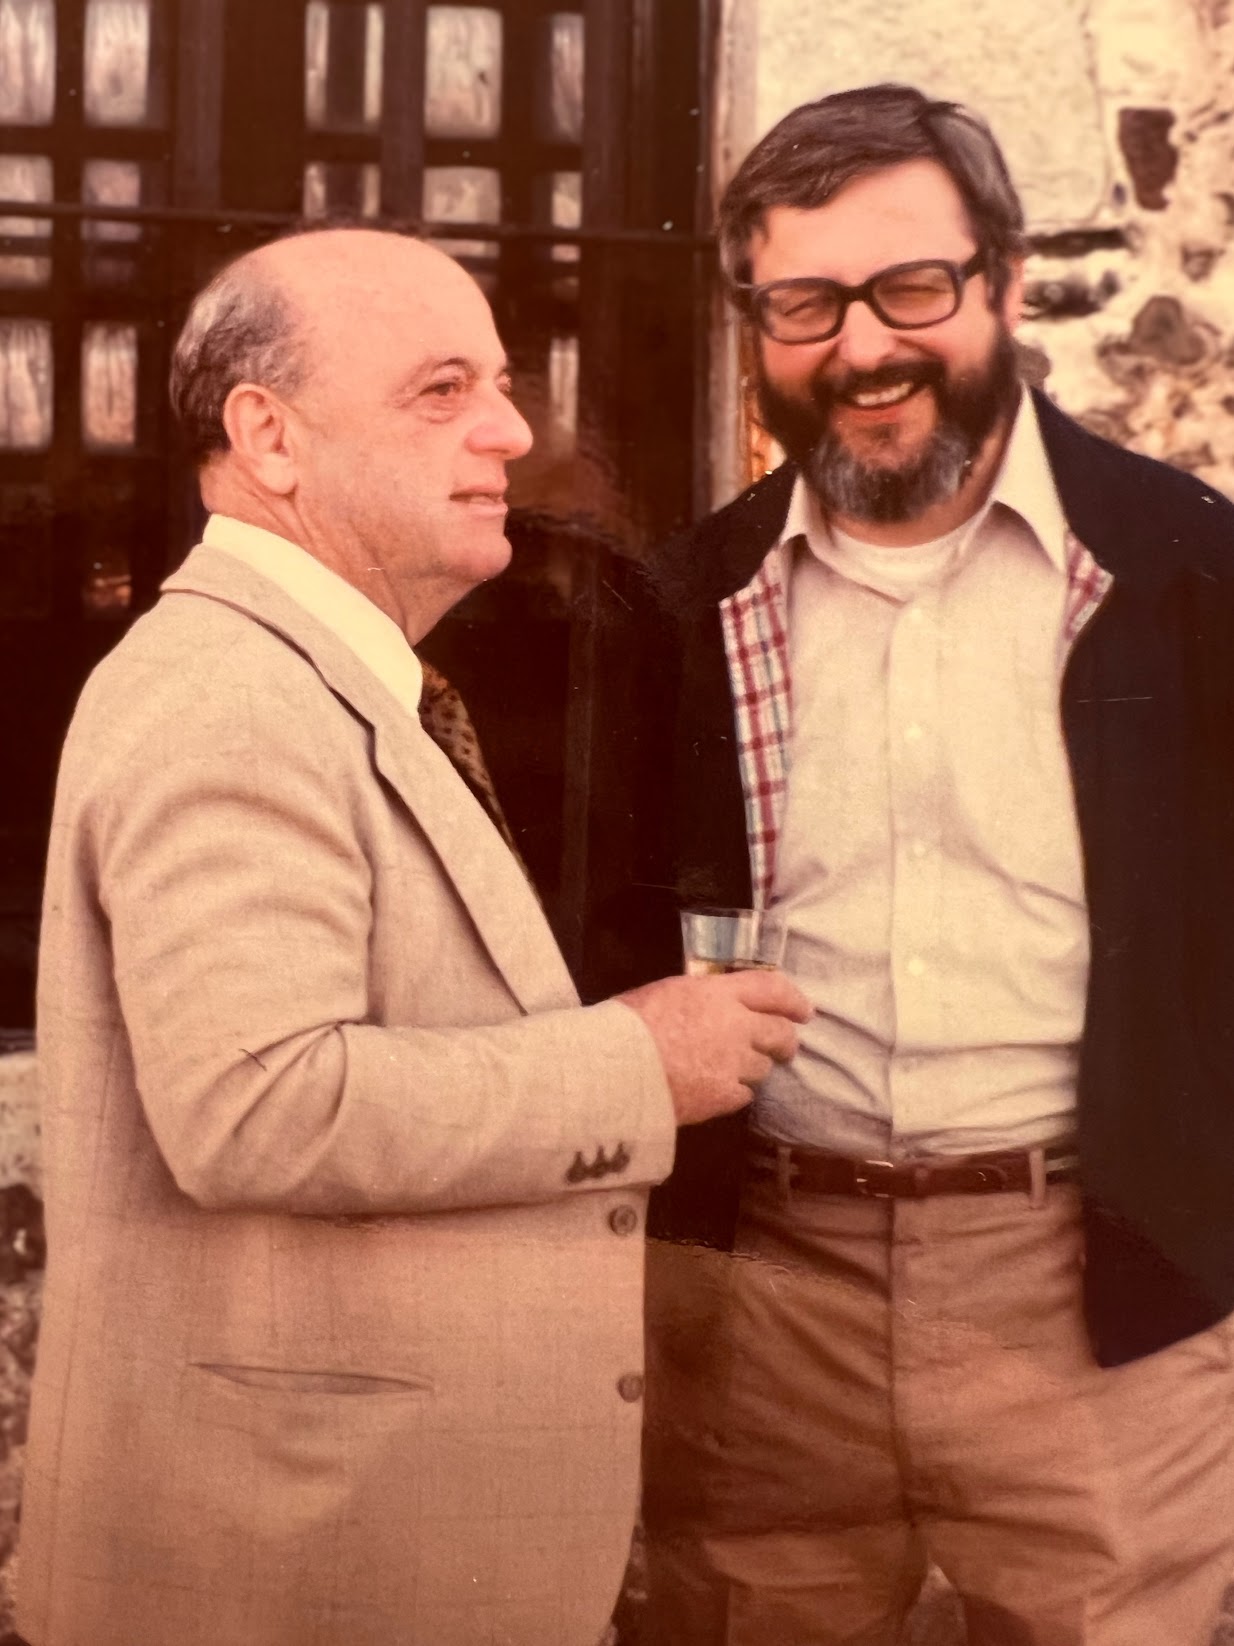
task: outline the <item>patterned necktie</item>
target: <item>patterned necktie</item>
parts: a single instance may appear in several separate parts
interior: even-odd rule
[[[526,875],[527,871],[497,797],[471,718],[459,693],[433,665],[422,661],[423,682],[419,708],[421,724],[426,732],[445,754],[491,820]]]

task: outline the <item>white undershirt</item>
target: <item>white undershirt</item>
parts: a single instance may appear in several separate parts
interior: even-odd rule
[[[1019,1146],[1065,1135],[1071,1127],[1090,950],[1080,844],[1059,715],[1066,588],[1065,524],[1031,404],[1025,397],[989,502],[971,522],[932,544],[888,549],[829,532],[800,480],[782,539],[790,563],[791,765],[773,897],[790,924],[786,965],[816,1007],[793,1064],[772,1074],[756,1101],[756,1123],[774,1136],[862,1154],[901,1156]]]

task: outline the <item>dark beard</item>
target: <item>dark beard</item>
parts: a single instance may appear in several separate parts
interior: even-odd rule
[[[810,405],[784,395],[766,377],[761,357],[758,362],[758,397],[761,421],[800,469],[827,512],[872,524],[898,524],[915,518],[931,506],[956,495],[986,441],[1002,417],[1010,413],[1019,390],[1017,354],[1010,331],[1002,325],[985,369],[964,379],[948,379],[943,361],[924,359],[848,374],[839,384],[816,379]],[[840,392],[874,390],[902,381],[907,374],[937,399],[938,424],[918,458],[898,467],[863,461],[832,431],[832,414]]]

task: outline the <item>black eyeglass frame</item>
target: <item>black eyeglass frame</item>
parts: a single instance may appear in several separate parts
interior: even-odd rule
[[[961,305],[967,281],[985,267],[986,253],[979,248],[964,264],[942,259],[922,259],[889,266],[876,272],[860,285],[850,286],[823,277],[807,276],[774,281],[756,285],[743,283],[735,287],[757,325],[770,339],[787,345],[815,343],[829,340],[841,332],[849,308],[854,302],[863,301],[883,324],[892,329],[907,331],[929,328],[953,317]],[[952,285],[953,303],[947,312],[924,321],[899,321],[886,314],[877,301],[875,287],[889,276],[915,273],[925,268],[945,271]],[[772,330],[766,315],[766,299],[770,292],[825,287],[834,292],[839,302],[839,310],[834,326],[806,336],[782,337]]]

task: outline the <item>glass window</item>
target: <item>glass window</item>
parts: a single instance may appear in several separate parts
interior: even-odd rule
[[[306,52],[305,113],[310,129],[375,129],[381,117],[384,16],[382,4],[357,5],[328,0],[310,0],[305,12]]]
[[[114,475],[84,487],[79,555],[79,588],[83,614],[90,620],[124,616],[132,601],[131,547],[143,530],[139,479],[131,469],[122,475]]]
[[[478,6],[434,6],[428,7],[425,106],[425,125],[429,138],[490,138],[499,135],[501,121],[502,19],[498,12]]]
[[[52,399],[52,341],[50,324],[32,319],[0,319],[0,447],[15,450],[40,450],[50,443],[53,424]]]
[[[584,62],[584,18],[580,12],[555,13],[546,20],[547,37],[544,47],[548,65],[547,97],[541,96],[537,110],[539,135],[550,141],[581,144],[583,133]]]
[[[49,158],[40,156],[0,155],[0,197],[36,201],[50,201],[52,197],[52,166]],[[50,259],[44,256],[0,256],[0,286],[26,286],[46,284],[50,276]],[[0,234],[49,240],[51,232],[51,221],[17,217],[0,217]]]
[[[142,124],[148,119],[151,45],[150,0],[87,0],[85,38],[84,108],[87,120],[98,125],[117,126]]]
[[[52,600],[51,576],[53,517],[52,494],[46,486],[2,485],[0,489],[0,619],[43,617],[50,613]]]
[[[549,382],[549,402],[552,436],[556,444],[568,447],[573,445],[577,430],[578,384],[578,340],[576,336],[555,336],[551,339],[548,368]]]
[[[82,349],[82,415],[83,437],[88,446],[97,449],[130,449],[136,442],[137,414],[137,327],[127,324],[97,323],[85,326]]]
[[[423,188],[423,212],[426,222],[500,222],[501,191],[499,173],[491,168],[459,166],[455,167],[425,167]],[[496,258],[497,242],[463,239],[443,240],[434,242],[450,255],[457,257]]]
[[[97,159],[85,161],[82,176],[82,200],[91,205],[121,206],[140,205],[142,196],[141,169],[138,162]],[[83,226],[83,237],[101,241],[128,242],[140,239],[141,229],[136,223],[87,220]]]
[[[83,269],[86,279],[95,286],[123,286],[132,284],[139,272],[138,256],[144,232],[142,226],[132,222],[84,219],[81,236],[86,243]],[[144,166],[136,162],[105,159],[90,159],[83,164],[81,193],[84,203],[117,207],[142,204],[149,196]]]
[[[100,618],[123,615],[131,605],[132,583],[126,544],[109,539],[86,551],[85,570],[81,590],[82,606],[87,617]]]
[[[54,0],[0,0],[0,122],[14,124],[44,124],[52,119],[55,97],[55,23]]]
[[[576,229],[582,226],[582,176],[580,172],[558,172],[551,175],[550,210],[550,221],[554,227]],[[575,245],[554,246],[552,253],[554,260],[561,262],[577,262],[579,258],[579,247]]]
[[[305,166],[302,203],[304,217],[314,218],[337,212],[372,217],[378,214],[380,207],[380,169],[378,165],[314,161]]]

